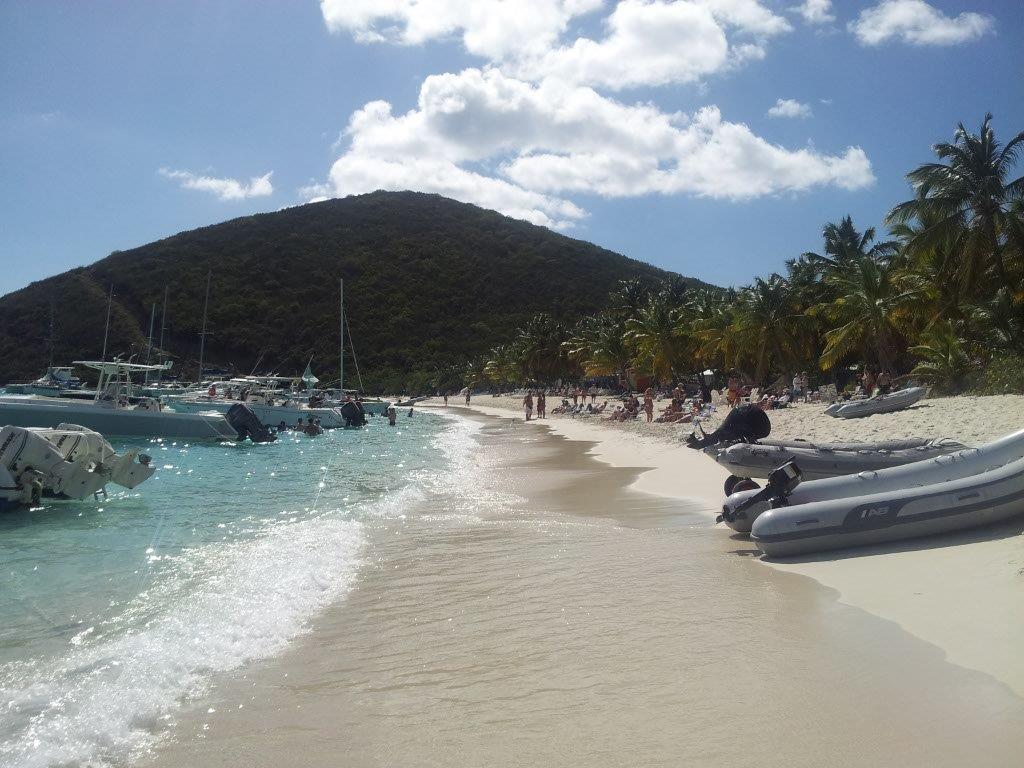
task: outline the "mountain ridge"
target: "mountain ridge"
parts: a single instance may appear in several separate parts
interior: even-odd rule
[[[166,350],[176,359],[175,369],[195,376],[207,273],[212,274],[206,360],[208,366],[233,364],[238,372],[247,373],[255,366],[289,375],[301,370],[311,355],[322,379],[329,380],[338,367],[338,276],[345,279],[345,308],[367,391],[425,387],[438,370],[464,365],[466,359],[512,337],[515,326],[537,312],[546,310],[567,323],[601,308],[617,281],[634,277],[652,283],[675,274],[589,243],[481,208],[435,195],[411,192],[375,192],[249,215],[175,234],[45,279],[0,297],[0,382],[37,377],[47,363],[51,303],[54,311],[55,364],[101,355],[108,286],[114,287],[108,353],[145,358],[151,308],[156,303],[154,343],[159,341],[164,288],[168,289]],[[346,381],[355,361],[346,350]],[[693,278],[683,278],[691,286],[714,287]]]

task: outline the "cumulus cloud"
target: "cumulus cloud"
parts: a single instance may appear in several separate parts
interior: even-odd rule
[[[820,24],[832,22],[836,18],[831,14],[832,6],[832,0],[804,0],[803,3],[790,9],[803,17],[804,21],[810,24]]]
[[[877,45],[896,38],[915,45],[951,45],[974,41],[994,30],[994,20],[989,16],[973,12],[964,12],[953,18],[946,15],[923,0],[884,0],[877,5],[863,10],[857,19],[848,25],[862,45]]]
[[[161,168],[158,173],[166,178],[179,181],[182,188],[208,192],[215,195],[222,200],[237,200],[272,195],[273,187],[270,180],[273,172],[269,172],[261,176],[251,178],[248,185],[233,178],[220,178],[196,174],[186,170],[176,170]]]
[[[743,124],[725,121],[716,107],[707,107],[692,114],[663,112],[651,104],[624,105],[587,87],[550,79],[535,84],[508,76],[496,69],[467,69],[460,73],[430,76],[422,84],[417,107],[397,116],[386,101],[371,102],[352,115],[346,130],[347,148],[332,166],[327,183],[305,190],[309,196],[346,195],[382,189],[436,192],[547,226],[567,229],[587,214],[566,197],[574,193],[594,194],[610,198],[650,194],[684,194],[732,200],[805,190],[826,184],[856,190],[874,182],[870,163],[861,148],[849,147],[840,155],[823,154],[808,148],[790,150],[767,142]]]
[[[811,107],[807,104],[791,99],[780,99],[768,110],[767,115],[773,118],[809,118],[812,114]]]
[[[468,52],[484,58],[516,76],[533,80],[555,77],[575,83],[619,89],[636,86],[694,82],[703,77],[764,56],[767,38],[790,31],[790,23],[755,0],[620,0],[604,20],[605,35],[599,39],[580,37],[566,44],[561,40],[571,19],[603,7],[598,0],[320,0],[325,23],[333,31],[346,31],[362,42],[420,43],[435,39],[459,36]]]

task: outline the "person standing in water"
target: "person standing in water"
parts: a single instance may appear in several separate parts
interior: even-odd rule
[[[397,410],[394,404],[390,404],[387,409],[387,413],[389,424],[389,426],[396,426]]]
[[[525,415],[525,421],[530,421],[532,416],[534,404],[532,390],[528,390],[523,400],[523,404]]]

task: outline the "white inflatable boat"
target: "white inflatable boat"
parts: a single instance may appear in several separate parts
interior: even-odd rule
[[[835,499],[850,498],[935,484],[977,475],[1001,467],[1024,457],[1024,429],[976,448],[968,448],[948,454],[896,467],[800,483],[787,497],[788,506],[792,506]],[[749,533],[758,515],[770,507],[769,501],[759,501],[750,506],[746,505],[759,490],[743,490],[732,494],[724,501],[722,518],[733,530]]]
[[[937,534],[988,524],[1024,513],[1024,459],[1018,459],[1000,467],[965,477],[908,488],[778,507],[764,512],[754,522],[751,537],[768,557],[784,557],[826,550],[881,543]]]
[[[966,448],[963,444],[948,438],[932,439],[912,438],[874,443],[845,443],[829,444],[806,441],[761,441],[757,443],[737,443],[720,450],[708,449],[713,458],[736,478],[766,478],[771,471],[792,460],[797,462],[804,480],[814,480],[894,467],[951,453]],[[727,482],[727,493],[732,491]]]
[[[108,482],[132,489],[150,477],[155,471],[148,456],[140,456],[137,450],[131,450],[119,455],[99,433],[74,424],[62,424],[53,429],[6,426],[0,429],[0,506],[38,505],[43,496],[76,499],[81,499],[102,491]]]
[[[833,404],[826,409],[827,414],[841,418],[859,418],[877,414],[894,412],[907,408],[921,400],[927,393],[927,389],[923,387],[911,387],[889,394],[881,395],[861,400]]]

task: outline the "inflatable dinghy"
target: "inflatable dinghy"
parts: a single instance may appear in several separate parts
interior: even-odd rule
[[[841,418],[860,418],[876,414],[893,412],[905,409],[921,400],[927,393],[927,389],[923,387],[912,387],[896,392],[856,401],[850,401],[833,410],[835,404],[826,409],[827,414]]]
[[[120,456],[99,433],[74,424],[60,424],[56,429],[26,428],[7,426],[0,429],[0,506],[30,506],[39,504],[42,496],[81,499],[102,491],[108,481],[131,489],[149,478],[155,471],[148,456],[139,456],[137,450],[131,450]]]
[[[1024,429],[976,448],[968,448],[926,460],[875,471],[863,471],[859,473],[801,483],[785,499],[790,507],[813,502],[855,497],[928,485],[969,477],[1001,467],[1024,457]],[[722,520],[734,530],[749,533],[758,515],[770,507],[768,500],[761,500],[748,504],[759,491],[744,490],[731,494],[723,504]]]
[[[966,448],[963,444],[949,438],[933,439],[914,438],[873,443],[845,443],[829,444],[806,441],[763,441],[759,443],[738,443],[717,451],[709,451],[715,460],[737,478],[766,478],[771,471],[790,461],[795,460],[805,480],[814,480],[898,466],[954,452]]]
[[[764,512],[754,522],[751,537],[768,557],[785,557],[827,550],[888,542],[949,532],[996,522],[1024,513],[1024,459],[1018,459],[1000,467],[964,477],[907,488],[778,507]]]

